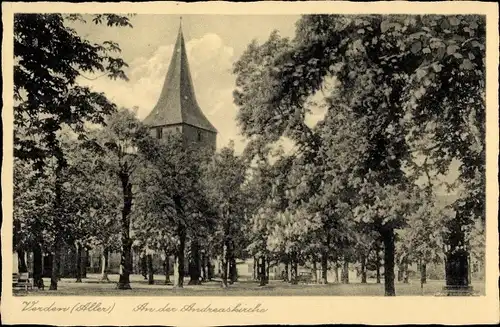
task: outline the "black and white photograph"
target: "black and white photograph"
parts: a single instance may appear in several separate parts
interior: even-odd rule
[[[173,298],[236,297],[240,298],[315,297],[429,298],[466,297],[471,300],[487,296],[487,225],[497,218],[496,212],[487,216],[487,183],[493,192],[490,210],[498,207],[498,185],[495,174],[487,173],[487,159],[494,162],[488,169],[497,169],[498,125],[487,128],[487,107],[487,26],[490,18],[482,11],[455,14],[398,12],[325,13],[258,13],[123,12],[113,11],[13,12],[11,81],[12,107],[4,106],[4,118],[12,116],[10,144],[11,169],[3,168],[3,190],[3,201],[12,202],[11,210],[3,209],[2,245],[4,261],[9,263],[13,298],[21,299],[25,311],[44,311],[39,301],[50,298],[62,307],[66,297],[122,297]],[[238,304],[234,310],[262,311],[265,305]],[[137,302],[136,311],[155,312],[154,306]],[[498,60],[498,30],[494,30],[493,56]],[[493,153],[487,152],[487,136],[493,136]],[[7,239],[11,255],[4,256]]]

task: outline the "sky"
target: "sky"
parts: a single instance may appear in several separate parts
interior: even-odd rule
[[[191,73],[198,102],[206,116],[218,130],[217,147],[221,148],[233,140],[237,153],[243,150],[245,142],[239,131],[236,120],[237,108],[233,103],[232,93],[235,86],[235,77],[232,73],[233,63],[237,61],[250,42],[255,39],[260,43],[265,42],[273,30],[278,30],[283,37],[294,37],[295,25],[300,16],[281,16],[271,15],[259,16],[247,15],[243,16],[219,15],[182,15],[182,28],[185,39]],[[141,120],[151,111],[158,99],[167,71],[180,24],[180,15],[138,15],[131,17],[132,28],[112,28],[101,25],[76,23],[71,26],[81,35],[89,40],[99,42],[110,40],[118,43],[122,51],[121,55],[129,65],[126,71],[130,81],[113,81],[104,77],[94,80],[80,79],[80,83],[90,86],[97,91],[102,91],[119,106],[130,108],[138,107],[138,115]]]
[[[198,102],[205,115],[218,130],[217,141],[217,148],[221,148],[233,141],[237,153],[241,153],[246,143],[237,124],[236,117],[238,109],[234,104],[232,93],[235,87],[235,77],[232,73],[233,63],[237,61],[250,42],[255,39],[260,43],[265,42],[273,30],[278,30],[283,37],[293,37],[296,23],[300,16],[282,15],[182,15],[182,28],[185,39],[191,73]],[[73,23],[72,27],[82,36],[92,41],[101,42],[108,40],[115,41],[120,45],[122,58],[130,65],[126,70],[129,81],[113,81],[104,77],[94,80],[80,79],[80,83],[90,86],[97,91],[102,91],[119,106],[129,108],[137,107],[140,120],[146,117],[156,104],[166,75],[179,29],[180,15],[138,15],[131,17],[132,28],[115,27],[111,28],[102,25]],[[325,112],[319,106],[312,108],[312,113],[306,116],[306,123],[312,127],[316,123],[323,118]],[[450,181],[457,177],[457,164],[453,163],[453,173],[444,178]],[[292,149],[292,143],[284,139],[281,145],[287,150]],[[321,93],[310,97],[315,104],[321,102]]]

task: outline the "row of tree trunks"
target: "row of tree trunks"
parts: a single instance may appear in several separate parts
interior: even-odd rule
[[[153,254],[145,254],[140,258],[141,266],[141,272],[145,279],[148,280],[148,284],[154,284],[154,277]],[[198,275],[198,283],[196,284],[201,284],[201,278],[208,280],[212,279],[213,272],[211,268],[209,262],[208,257],[206,255],[204,263],[200,261],[200,274]],[[170,279],[170,251],[166,250],[165,253],[165,259],[163,265],[164,266],[165,282],[167,285],[172,283]],[[179,269],[184,269],[179,267],[179,261],[177,255],[174,259],[174,275],[177,282],[177,286],[179,286],[179,280],[180,276]],[[103,272],[103,279],[105,280],[108,278],[106,273]],[[191,274],[191,278],[192,280],[197,278],[194,274]],[[107,265],[108,260],[103,258],[103,264],[105,261]],[[191,281],[190,284],[194,284]],[[108,253],[106,257],[110,254]]]

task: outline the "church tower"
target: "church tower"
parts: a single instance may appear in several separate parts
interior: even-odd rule
[[[145,118],[144,123],[150,127],[153,136],[160,139],[166,136],[167,133],[181,133],[185,144],[198,144],[202,146],[212,148],[215,152],[217,131],[203,113],[196,99],[188,62],[184,39],[182,31],[182,26],[180,26],[172,57],[158,102],[149,115]]]

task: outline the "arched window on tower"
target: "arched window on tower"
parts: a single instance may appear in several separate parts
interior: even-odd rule
[[[197,139],[199,143],[202,139],[202,135],[201,131],[198,131],[198,138]]]

